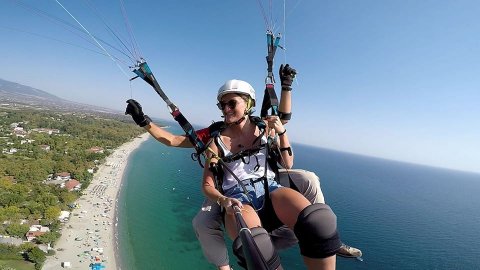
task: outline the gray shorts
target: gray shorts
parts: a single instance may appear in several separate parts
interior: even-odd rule
[[[242,183],[245,187],[247,191],[246,195],[242,187],[239,183],[235,186],[224,191],[224,195],[228,197],[234,198],[239,200],[245,204],[250,204],[255,208],[253,209],[259,210],[263,207],[265,194],[264,183],[262,178],[258,179],[250,179],[242,180]],[[268,188],[269,192],[273,192],[278,188],[282,186],[272,179],[268,179]]]

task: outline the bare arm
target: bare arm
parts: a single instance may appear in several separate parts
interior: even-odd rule
[[[281,97],[279,107],[279,111],[285,114],[287,114],[291,113],[291,91],[287,91],[283,90],[281,92]],[[288,123],[289,120],[283,119],[281,119],[281,120],[284,125]]]
[[[136,124],[143,128],[147,131],[157,140],[166,146],[177,147],[192,148],[193,146],[187,138],[186,136],[180,135],[175,135],[158,126],[152,122],[151,118],[144,114],[142,107],[139,102],[133,99],[126,100],[127,105],[125,113],[131,115]]]
[[[280,163],[283,167],[287,169],[291,169],[293,166],[293,160],[294,158],[293,151],[291,150],[291,145],[290,145],[287,133],[286,132],[282,134],[284,135],[279,135],[277,140],[277,144],[278,144],[281,151],[281,158]],[[290,148],[288,151],[286,148]],[[286,131],[286,130],[287,129],[283,130]],[[287,150],[281,150],[285,149]]]
[[[185,135],[175,135],[151,122],[143,128],[147,131],[158,141],[167,146],[176,147],[188,148],[192,148],[193,146]]]
[[[296,75],[296,70],[289,66],[289,64],[284,65],[282,64],[279,70],[279,75],[281,82],[281,97],[279,107],[279,112],[281,112],[282,118],[281,120],[283,124],[286,124],[290,118],[292,110],[291,105],[292,105],[291,98],[291,90],[292,90],[291,86],[294,79]]]
[[[265,119],[270,129],[269,133],[271,136],[278,135],[277,138],[276,143],[281,151],[281,156],[279,161],[281,165],[285,168],[289,169],[293,167],[293,161],[294,157],[285,127],[283,125],[278,116],[267,116]],[[287,150],[289,147],[290,151]]]

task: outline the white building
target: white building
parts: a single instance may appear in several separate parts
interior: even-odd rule
[[[65,222],[66,220],[67,218],[67,221],[70,215],[70,212],[68,211],[61,211],[60,216],[59,215],[58,220],[62,221],[60,222]]]

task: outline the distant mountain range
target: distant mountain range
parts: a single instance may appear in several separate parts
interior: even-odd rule
[[[118,112],[110,109],[69,101],[58,97],[45,91],[6,80],[0,79],[0,100],[1,106],[17,106],[38,108],[47,108],[64,111],[92,111],[117,114]]]
[[[0,79],[0,95],[6,95],[24,97],[29,97],[39,99],[51,99],[57,101],[63,101],[63,99],[44,91],[31,87],[20,84],[13,82]]]

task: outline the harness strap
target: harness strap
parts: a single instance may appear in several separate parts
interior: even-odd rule
[[[268,184],[267,171],[265,168],[264,183],[264,189],[265,193],[264,204],[259,215],[262,219],[261,219],[264,227],[267,231],[271,231],[276,228],[280,226],[282,223],[278,218],[275,213],[273,209],[273,205],[271,199]],[[268,164],[270,167],[274,172],[275,174],[275,181],[279,182],[278,167],[276,163],[272,158],[273,157],[271,149],[271,142],[272,138],[269,137],[267,140],[267,156],[265,160],[265,167],[266,169]]]
[[[233,159],[237,160],[241,158],[240,152],[236,154],[238,157],[225,157],[225,154],[217,141],[221,131],[216,132],[211,130],[216,133],[216,137],[214,137],[214,141],[220,152],[218,153],[224,157],[221,158],[211,150],[213,157],[219,160],[218,164],[214,165],[211,165],[211,171],[214,172],[217,187],[223,194],[222,185],[224,171],[229,172],[239,184],[245,194],[248,193],[244,184],[226,165],[229,159]],[[271,231],[282,225],[282,223],[278,218],[274,212],[270,194],[268,187],[268,180],[265,174],[264,176],[255,181],[263,181],[263,185],[265,192],[264,204],[260,210],[256,209],[262,221],[262,225],[267,231]],[[278,164],[276,162],[279,158],[280,152],[278,148],[271,147],[272,138],[269,138],[266,144],[260,146],[267,148],[266,155],[267,153],[266,161],[264,165],[266,169],[269,165],[275,174],[275,180],[279,182]],[[260,136],[256,140],[260,139],[264,135],[266,126],[264,122],[258,117],[250,117],[250,120],[258,126],[262,131]],[[295,187],[295,186],[289,175],[289,183],[291,187]],[[245,155],[248,151],[242,151]],[[254,152],[251,148],[250,153]],[[255,149],[255,151],[259,151],[259,149]],[[247,196],[249,200],[251,199]]]
[[[243,150],[235,154],[227,156],[222,157],[222,160],[228,163],[241,159],[244,160],[244,157],[249,156],[251,156],[257,153],[264,148],[264,145],[260,145],[260,147],[256,148],[249,149]]]
[[[264,117],[268,115],[268,110],[270,109],[272,110],[270,115],[278,115],[278,99],[274,89],[274,85],[275,81],[273,73],[273,63],[275,55],[276,50],[278,46],[280,39],[280,34],[276,38],[270,30],[267,33],[267,54],[266,58],[267,66],[267,76],[265,80],[266,85],[264,97],[260,116]]]
[[[218,163],[221,167],[220,168],[229,172],[239,184],[245,194],[248,194],[246,187],[242,182],[225,163],[220,157],[209,148],[209,149],[213,156],[211,157],[217,159]],[[215,173],[216,172],[212,171],[214,173],[216,180],[217,184],[216,185],[221,187],[222,186],[221,182],[224,180],[219,178]],[[217,148],[220,149],[222,148],[218,146],[217,136],[216,138],[215,136],[215,143],[217,144]],[[253,203],[247,195],[247,198],[253,206]],[[221,177],[223,178],[223,173]],[[222,189],[222,193],[224,192]]]
[[[161,88],[152,72],[149,67],[147,63],[143,60],[141,60],[143,61],[138,63],[138,68],[133,70],[133,71],[136,75],[144,80],[154,88],[154,89],[167,104],[169,107],[171,111],[175,111],[177,108],[169,99],[166,95]]]
[[[219,138],[220,140],[220,133],[224,130],[226,126],[222,125],[218,122],[211,125],[210,127],[212,127],[211,134],[215,134],[213,140],[220,152],[221,158],[209,148],[208,148],[212,154],[212,158],[217,159],[221,169],[228,171],[241,187],[244,193],[248,194],[246,187],[238,177],[233,172],[226,164],[226,162],[231,162],[237,160],[242,159],[246,156],[249,156],[258,152],[266,146],[263,144],[256,148],[243,150],[235,154],[230,156],[226,156],[222,149],[223,149],[220,145]],[[256,125],[261,131],[259,136],[254,140],[253,144],[255,144],[258,140],[262,138],[265,133],[266,125],[259,117],[249,116],[250,121]],[[223,174],[220,175],[211,170],[213,172],[216,179],[216,185],[221,187],[223,180]],[[266,163],[268,159],[268,149],[267,147],[266,156]],[[265,166],[265,176],[261,178],[266,178],[267,166]],[[253,203],[247,195],[247,197],[253,206]],[[212,128],[216,128],[215,130]],[[265,191],[268,192],[268,190]]]
[[[275,81],[274,82],[273,69],[273,62],[276,50],[279,44],[280,39],[280,35],[279,34],[276,38],[270,30],[268,31],[267,32],[267,54],[266,58],[267,64],[267,69],[268,75],[267,73],[266,84],[269,79],[269,82],[273,84]]]
[[[264,117],[268,115],[279,115],[278,109],[279,105],[278,99],[276,93],[274,89],[274,85],[272,84],[267,84],[265,90],[260,116]],[[271,113],[267,112],[271,109]]]
[[[151,85],[160,97],[164,100],[168,107],[172,116],[178,123],[182,128],[186,134],[187,137],[194,147],[197,153],[192,154],[192,159],[194,155],[198,159],[199,163],[203,168],[199,158],[201,154],[205,148],[205,144],[199,139],[193,127],[183,115],[175,104],[171,102],[167,96],[162,89],[149,67],[147,63],[143,60],[137,63],[137,68],[133,70],[136,75],[144,80]]]

